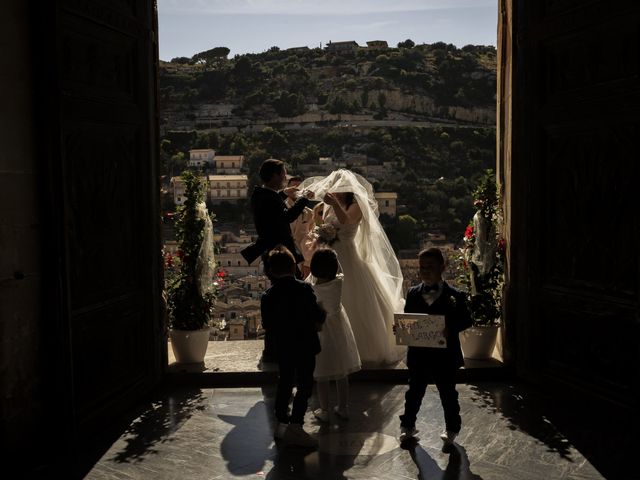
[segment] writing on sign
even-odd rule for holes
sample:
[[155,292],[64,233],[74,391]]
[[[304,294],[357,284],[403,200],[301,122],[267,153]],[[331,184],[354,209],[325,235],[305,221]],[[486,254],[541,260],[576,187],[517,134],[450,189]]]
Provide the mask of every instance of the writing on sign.
[[401,345],[436,348],[447,348],[446,339],[442,332],[445,326],[445,320],[443,315],[435,315],[411,313],[396,313],[394,316],[396,344]]

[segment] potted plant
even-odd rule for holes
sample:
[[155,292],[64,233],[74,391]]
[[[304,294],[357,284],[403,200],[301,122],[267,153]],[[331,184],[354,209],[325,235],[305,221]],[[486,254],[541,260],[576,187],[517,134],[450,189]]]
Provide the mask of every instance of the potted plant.
[[171,344],[176,360],[180,363],[194,363],[203,362],[209,340],[210,322],[216,292],[215,273],[216,265],[214,261],[212,220],[208,214],[204,200],[204,182],[196,175],[187,171],[182,176],[185,186],[185,203],[176,210],[176,237],[179,245],[176,254],[165,257],[166,273],[166,292]]
[[502,299],[504,283],[504,262],[505,242],[502,236],[502,211],[493,170],[487,170],[474,193],[476,212],[465,231],[463,241],[461,282],[467,286],[468,302],[474,325],[460,334],[462,349],[465,357],[476,359],[491,357],[496,344],[498,329],[501,324],[502,310]]

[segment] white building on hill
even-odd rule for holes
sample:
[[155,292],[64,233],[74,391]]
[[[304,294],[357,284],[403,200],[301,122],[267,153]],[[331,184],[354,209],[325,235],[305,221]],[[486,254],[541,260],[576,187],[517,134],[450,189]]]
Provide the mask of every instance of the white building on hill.
[[209,188],[208,189],[208,197],[212,203],[216,204],[225,201],[236,204],[238,200],[247,199],[248,181],[248,176],[240,173],[235,175],[210,175],[208,179]]
[[378,203],[379,211],[380,214],[386,214],[394,218],[397,214],[397,199],[398,195],[394,192],[376,192],[375,197]]
[[207,165],[214,166],[215,150],[211,149],[193,149],[189,151],[189,156],[188,165],[191,167],[203,167]]
[[244,164],[244,155],[217,155],[214,160],[215,166],[216,174],[220,175],[229,174],[239,174]]

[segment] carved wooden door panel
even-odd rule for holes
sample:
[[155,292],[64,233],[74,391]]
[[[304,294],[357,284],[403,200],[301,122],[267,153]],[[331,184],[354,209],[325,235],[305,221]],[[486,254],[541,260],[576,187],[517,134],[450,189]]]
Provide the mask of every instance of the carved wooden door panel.
[[640,251],[638,247],[638,202],[640,114],[640,9],[637,2],[547,0],[538,2],[517,2],[518,42],[516,93],[517,99],[515,131],[518,154],[524,165],[518,167],[520,192],[513,195],[526,195],[521,214],[524,252],[520,285],[528,290],[527,300],[520,305],[519,355],[525,372],[542,384],[563,385],[630,407],[637,401],[640,372],[640,331],[639,303]]
[[155,6],[152,0],[59,0],[52,11],[55,16],[55,58],[51,61],[56,70],[57,84],[52,77],[52,96],[55,100],[51,121],[57,143],[52,162],[53,196],[57,201],[61,264],[60,289],[63,334],[60,349],[68,348],[66,376],[72,392],[69,398],[73,436],[77,445],[94,435],[136,402],[158,382],[162,370],[163,350],[160,285],[159,188],[157,176],[156,33]]

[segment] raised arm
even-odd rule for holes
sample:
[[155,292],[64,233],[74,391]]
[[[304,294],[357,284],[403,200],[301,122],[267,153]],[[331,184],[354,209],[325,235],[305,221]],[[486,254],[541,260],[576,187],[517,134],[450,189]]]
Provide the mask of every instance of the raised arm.
[[304,208],[308,206],[309,202],[309,199],[305,197],[300,197],[294,204],[291,208],[287,208],[285,204],[284,209],[284,215],[288,223],[292,222],[303,212]]
[[339,222],[342,224],[351,224],[358,223],[362,217],[362,213],[360,207],[355,201],[346,208],[340,203],[333,193],[327,193],[324,198],[325,203],[329,204],[333,209]]

